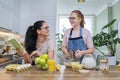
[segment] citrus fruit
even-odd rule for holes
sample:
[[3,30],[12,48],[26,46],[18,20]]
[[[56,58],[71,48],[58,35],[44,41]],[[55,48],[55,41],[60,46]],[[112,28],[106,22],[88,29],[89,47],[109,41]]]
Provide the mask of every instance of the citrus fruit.
[[59,71],[61,67],[61,65],[59,64],[57,64],[56,67],[57,70]]

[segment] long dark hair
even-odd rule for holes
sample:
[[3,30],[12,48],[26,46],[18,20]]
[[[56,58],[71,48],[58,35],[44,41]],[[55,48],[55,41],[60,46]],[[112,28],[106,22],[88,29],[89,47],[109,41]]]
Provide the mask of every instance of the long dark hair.
[[82,19],[80,23],[81,27],[85,28],[84,27],[84,22],[85,24],[84,20],[84,16],[81,11],[77,10],[74,10],[70,13],[76,13],[78,16],[79,17]]
[[40,30],[42,25],[44,25],[42,24],[46,22],[42,20],[40,21],[35,22],[33,26],[29,26],[26,32],[25,39],[25,48],[29,55],[30,53],[31,55],[31,52],[37,49],[36,46],[38,34],[37,33],[38,28]]

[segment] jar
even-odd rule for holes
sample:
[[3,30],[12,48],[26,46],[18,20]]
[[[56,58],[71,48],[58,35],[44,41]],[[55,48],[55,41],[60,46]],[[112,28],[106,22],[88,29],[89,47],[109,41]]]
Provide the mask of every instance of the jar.
[[109,68],[108,62],[105,58],[105,60],[100,60],[100,62],[99,67],[102,72],[108,72]]
[[117,70],[120,71],[120,62],[117,66]]

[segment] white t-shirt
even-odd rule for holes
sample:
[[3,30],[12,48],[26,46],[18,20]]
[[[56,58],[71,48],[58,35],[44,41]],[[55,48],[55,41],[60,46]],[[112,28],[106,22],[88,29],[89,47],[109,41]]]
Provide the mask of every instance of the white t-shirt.
[[52,39],[48,38],[47,38],[45,42],[40,46],[37,46],[37,49],[42,53],[48,53],[48,51],[54,50],[54,44]]

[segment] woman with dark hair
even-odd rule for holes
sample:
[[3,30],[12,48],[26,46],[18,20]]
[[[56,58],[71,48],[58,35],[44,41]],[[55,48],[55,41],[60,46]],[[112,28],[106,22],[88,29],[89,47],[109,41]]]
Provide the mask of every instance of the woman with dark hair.
[[94,50],[92,39],[92,37],[90,33],[87,29],[84,28],[84,22],[85,24],[84,20],[84,16],[79,10],[75,10],[73,11],[72,11],[70,15],[69,20],[71,24],[72,28],[69,29],[65,31],[62,45],[62,50],[64,54],[65,54],[67,59],[70,59],[71,56],[69,51],[70,51],[74,52],[73,57],[74,57],[74,61],[80,61],[81,64],[83,58],[85,54],[92,54]]
[[41,56],[43,54],[48,54],[48,57],[51,59],[55,58],[54,57],[54,46],[53,42],[49,37],[48,39],[49,33],[49,27],[45,21],[42,20],[40,21],[35,22],[33,26],[28,27],[27,32],[26,30],[25,41],[25,47],[26,51],[24,53],[24,59],[26,63],[28,63],[35,64],[33,60],[32,59],[33,56],[38,57],[36,56]]

